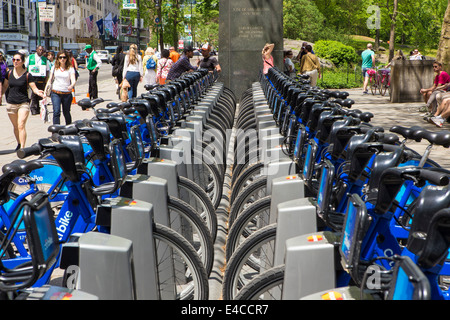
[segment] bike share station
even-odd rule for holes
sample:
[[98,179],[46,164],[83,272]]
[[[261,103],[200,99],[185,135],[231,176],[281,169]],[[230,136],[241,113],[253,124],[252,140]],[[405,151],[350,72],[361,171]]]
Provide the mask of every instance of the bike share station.
[[[34,154],[43,158],[29,161],[17,160],[2,168],[2,220],[7,231],[1,245],[8,258],[2,260],[1,292],[8,299],[195,300],[211,299],[209,276],[218,268],[211,262],[223,253],[213,248],[218,226],[214,222],[220,203],[229,207],[228,233],[221,299],[244,300],[254,298],[291,300],[368,299],[429,299],[433,294],[445,298],[444,290],[440,295],[430,289],[433,284],[424,274],[423,264],[431,267],[432,272],[446,274],[446,267],[438,268],[448,250],[448,192],[449,174],[444,170],[424,168],[433,145],[450,146],[450,137],[447,133],[436,134],[420,128],[391,127],[392,134],[368,124],[373,115],[350,108],[353,103],[345,92],[327,91],[309,87],[308,78],[288,79],[274,67],[244,93],[238,107],[232,93],[222,84],[214,81],[213,75],[200,71],[166,92],[161,88],[149,88],[148,93],[128,103],[111,103],[103,110],[94,106],[101,101],[80,100],[79,105],[95,109],[95,117],[66,126],[49,126],[52,136],[17,152],[22,160]],[[407,242],[401,253],[390,257],[392,264],[380,265],[393,279],[376,295],[353,285],[349,279],[362,283],[360,255],[365,254],[368,231],[387,221],[395,196],[407,181],[415,182],[404,186],[423,201],[413,209],[414,219],[399,218],[381,229],[393,231],[392,239],[400,238]],[[409,139],[430,141],[430,146],[422,157],[400,143],[397,134]],[[29,190],[13,199],[8,190],[17,177],[27,178]],[[66,270],[62,287],[48,285],[55,267]],[[36,176],[47,174],[40,183],[53,185],[45,192],[39,190]],[[207,205],[200,208],[193,197],[196,189]],[[366,204],[357,193],[363,190],[372,198]],[[373,246],[386,251],[379,235]],[[397,200],[397,207],[406,205],[409,195]],[[223,134],[233,121],[233,133],[230,138]],[[228,151],[227,166],[223,166],[224,146]],[[58,213],[52,203],[57,200],[63,202]],[[399,163],[414,163],[420,166],[395,167]],[[13,242],[19,250],[19,256],[9,249]],[[23,238],[30,249],[22,254]],[[397,228],[398,221],[406,221],[406,228]],[[218,114],[228,114],[228,120],[219,120]],[[187,179],[192,187],[180,188]],[[347,175],[346,181],[336,178]],[[416,256],[421,264],[413,263]]]
[[[197,70],[163,86],[148,86],[142,95],[128,102],[107,104],[105,108],[97,108],[103,99],[82,99],[77,103],[84,109],[93,109],[95,116],[66,126],[49,126],[49,137],[17,152],[19,159],[3,167],[0,179],[0,216],[2,224],[0,294],[5,299],[54,300],[58,299],[109,300],[336,300],[375,299],[379,300],[448,299],[448,263],[450,204],[449,173],[428,158],[434,145],[450,147],[450,133],[432,132],[419,127],[393,127],[388,130],[370,125],[373,114],[354,110],[348,93],[311,87],[307,76],[289,78],[275,66],[257,77],[261,60],[247,60],[249,39],[266,43],[265,35],[280,34],[281,20],[271,18],[281,12],[282,4],[267,0],[255,1],[220,1],[221,21],[221,58],[227,62],[232,53],[237,62],[231,66],[224,63],[222,82],[206,70]],[[430,142],[423,156],[405,145],[410,140]],[[367,284],[373,268],[382,277],[382,286],[369,289]],[[60,286],[49,285],[56,267],[65,271]],[[282,40],[278,39],[275,58],[281,61]],[[265,33],[251,28],[252,24],[264,26]],[[251,52],[255,57],[261,54],[258,49]],[[233,42],[230,35],[240,35]]]

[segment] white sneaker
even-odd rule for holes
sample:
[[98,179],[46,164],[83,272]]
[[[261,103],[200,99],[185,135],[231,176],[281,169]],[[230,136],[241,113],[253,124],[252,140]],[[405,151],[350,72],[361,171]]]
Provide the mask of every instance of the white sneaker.
[[441,127],[443,126],[444,120],[442,118],[440,119],[436,117],[431,117],[431,120],[436,126]]

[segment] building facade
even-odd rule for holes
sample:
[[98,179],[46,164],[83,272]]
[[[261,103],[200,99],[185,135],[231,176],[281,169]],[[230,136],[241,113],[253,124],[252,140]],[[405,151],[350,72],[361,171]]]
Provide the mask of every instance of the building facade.
[[[33,52],[39,43],[47,49],[57,51],[63,48],[63,44],[70,43],[88,43],[93,45],[97,48],[102,48],[109,45],[117,45],[122,43],[125,39],[122,35],[123,30],[126,30],[126,25],[122,25],[124,19],[119,19],[119,34],[117,38],[113,37],[111,30],[105,31],[101,36],[96,22],[102,19],[106,23],[105,18],[110,17],[120,17],[121,3],[117,3],[113,0],[47,0],[46,4],[28,0],[0,0],[1,7],[0,22],[0,48],[7,52],[11,52],[23,49]],[[52,9],[50,15],[52,22],[41,21],[37,24],[37,9],[41,5]],[[141,41],[148,42],[148,30],[141,30]],[[90,29],[85,18],[93,17]],[[49,16],[43,16],[44,21]],[[129,42],[133,42],[132,36]]]

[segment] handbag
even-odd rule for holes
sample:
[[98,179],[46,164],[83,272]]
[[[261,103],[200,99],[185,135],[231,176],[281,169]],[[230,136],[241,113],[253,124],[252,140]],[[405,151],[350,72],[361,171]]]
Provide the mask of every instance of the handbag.
[[49,122],[48,121],[48,117],[49,113],[47,107],[47,99],[46,97],[40,101],[40,119],[45,123]]
[[45,88],[44,92],[47,97],[50,97],[52,90],[53,83],[54,81],[54,77],[55,69],[53,66],[52,72],[50,77],[51,77],[47,83],[46,87]]

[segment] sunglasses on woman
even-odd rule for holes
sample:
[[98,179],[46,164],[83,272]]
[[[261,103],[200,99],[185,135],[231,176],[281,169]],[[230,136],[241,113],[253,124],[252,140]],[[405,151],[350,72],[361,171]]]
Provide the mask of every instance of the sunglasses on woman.
[[67,59],[67,57],[65,56],[59,56],[59,59]]

